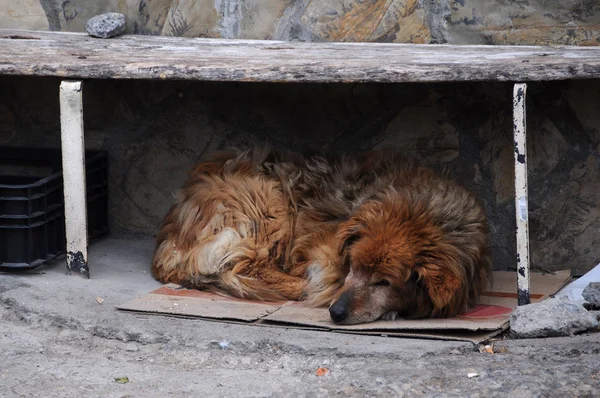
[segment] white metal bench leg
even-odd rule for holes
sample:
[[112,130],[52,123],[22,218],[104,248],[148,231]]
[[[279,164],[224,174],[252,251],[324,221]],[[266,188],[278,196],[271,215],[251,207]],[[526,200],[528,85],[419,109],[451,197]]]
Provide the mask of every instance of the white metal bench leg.
[[526,127],[526,100],[527,84],[523,83],[519,83],[514,85],[513,98],[514,143],[515,159],[515,194],[516,216],[516,227],[517,257],[518,305],[525,305],[530,303],[530,279],[529,246],[528,203],[527,160]]
[[82,93],[83,81],[63,81],[60,85],[60,104],[61,126],[62,158],[64,185],[65,219],[66,229],[66,248],[67,274],[75,274],[89,278],[88,255],[86,185],[84,141],[83,108]]

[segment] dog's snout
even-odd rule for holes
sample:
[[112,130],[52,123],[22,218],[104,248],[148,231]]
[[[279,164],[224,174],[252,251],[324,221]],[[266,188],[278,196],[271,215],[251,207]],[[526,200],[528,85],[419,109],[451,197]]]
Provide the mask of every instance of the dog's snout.
[[350,298],[349,292],[344,292],[335,303],[330,306],[329,310],[331,318],[334,322],[338,323],[342,322],[347,318],[348,314],[348,305]]
[[346,306],[341,303],[337,302],[336,301],[329,309],[330,315],[333,321],[337,323],[341,322],[346,318],[348,313],[347,308]]

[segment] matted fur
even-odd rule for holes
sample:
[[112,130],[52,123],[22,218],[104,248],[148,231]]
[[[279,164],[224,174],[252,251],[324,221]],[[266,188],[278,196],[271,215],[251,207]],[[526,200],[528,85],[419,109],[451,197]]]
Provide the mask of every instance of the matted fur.
[[275,153],[267,149],[254,149],[243,153],[223,153],[199,164],[191,173],[178,198],[161,225],[152,266],[153,275],[162,282],[174,282],[188,287],[225,293],[238,297],[265,300],[304,300],[312,306],[329,306],[332,317],[337,323],[356,323],[400,317],[416,318],[452,316],[473,306],[491,274],[485,213],[472,193],[450,179],[390,151],[332,158]]

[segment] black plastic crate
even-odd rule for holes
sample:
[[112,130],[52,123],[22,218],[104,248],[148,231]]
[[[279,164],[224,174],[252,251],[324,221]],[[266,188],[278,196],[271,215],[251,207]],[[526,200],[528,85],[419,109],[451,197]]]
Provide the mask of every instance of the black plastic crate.
[[[64,253],[66,248],[61,151],[56,149],[22,148],[0,147],[0,177],[0,269],[28,269],[36,267]],[[103,151],[86,151],[86,170],[88,229],[88,236],[90,241],[108,232],[108,168],[107,153]],[[3,175],[3,168],[12,174],[17,173],[20,175]],[[46,174],[40,176],[40,171]]]

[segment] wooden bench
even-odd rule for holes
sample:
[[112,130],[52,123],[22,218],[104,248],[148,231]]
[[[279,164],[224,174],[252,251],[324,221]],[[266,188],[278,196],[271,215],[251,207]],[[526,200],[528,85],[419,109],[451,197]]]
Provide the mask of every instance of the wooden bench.
[[301,83],[311,82],[332,83],[367,82],[392,83],[414,83],[498,81],[513,83],[515,186],[518,291],[519,305],[529,303],[529,251],[526,134],[526,82],[600,78],[600,48],[590,47],[474,46],[355,43],[312,43],[135,36],[127,35],[106,40],[92,38],[85,34],[77,33],[0,30],[0,75],[49,76],[62,78],[60,97],[67,249],[67,272],[89,277],[87,249],[82,88],[84,79],[143,79]]

